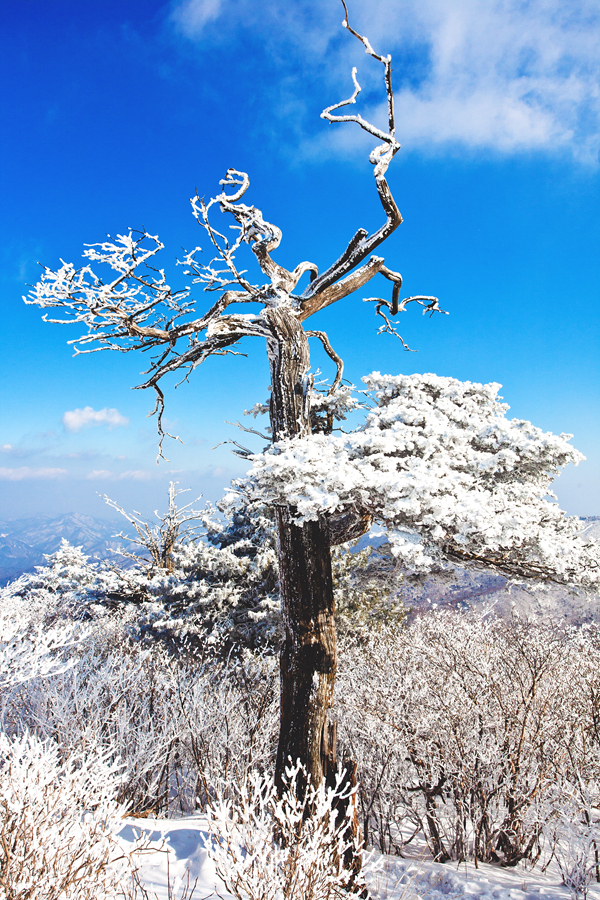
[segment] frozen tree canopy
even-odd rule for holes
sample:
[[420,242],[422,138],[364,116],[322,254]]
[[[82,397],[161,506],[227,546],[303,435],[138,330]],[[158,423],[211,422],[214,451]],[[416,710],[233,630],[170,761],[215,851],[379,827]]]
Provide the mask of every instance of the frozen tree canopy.
[[551,484],[564,466],[585,459],[569,442],[572,435],[546,433],[527,421],[507,418],[508,405],[500,402],[498,384],[483,385],[435,375],[385,376],[376,372],[362,379],[374,405],[362,426],[350,434],[319,434],[301,439],[276,442],[265,454],[253,456],[253,468],[247,480],[237,483],[237,489],[261,503],[292,504],[300,521],[315,519],[320,515],[357,507],[386,530],[397,555],[412,571],[427,571],[443,558],[480,563],[512,575],[595,584],[600,580],[600,553],[596,543],[581,540],[579,519],[567,516],[552,499]]

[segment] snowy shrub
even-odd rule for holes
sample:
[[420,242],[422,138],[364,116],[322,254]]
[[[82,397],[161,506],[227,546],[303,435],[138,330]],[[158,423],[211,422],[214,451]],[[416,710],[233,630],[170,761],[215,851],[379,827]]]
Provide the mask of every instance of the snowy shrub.
[[581,777],[575,779],[575,785],[562,776],[552,783],[544,800],[543,819],[543,831],[558,865],[565,885],[570,890],[573,900],[586,897],[590,883],[599,877],[600,812],[600,795],[597,782],[586,785]]
[[349,796],[341,784],[345,776],[339,773],[335,787],[314,789],[309,785],[303,793],[299,789],[300,766],[286,769],[287,785],[279,798],[273,779],[255,771],[251,772],[234,796],[222,797],[208,808],[210,841],[207,849],[228,892],[237,900],[331,900],[346,896],[352,888],[358,894],[362,885],[360,878],[344,868],[344,855],[350,850],[358,855],[361,846],[352,838],[349,820],[340,815],[336,804]]
[[[241,497],[218,518],[210,510],[204,517],[207,539],[176,548],[174,572],[130,570],[89,562],[81,552],[65,543],[46,565],[0,593],[0,715],[3,729],[17,740],[29,732],[42,740],[55,740],[61,754],[103,752],[108,762],[123,761],[117,797],[136,811],[175,815],[210,806],[224,782],[230,794],[244,784],[249,771],[270,772],[277,748],[278,670],[272,651],[277,643],[279,613],[272,522],[265,511],[254,518]],[[557,807],[550,804],[552,782],[592,789],[600,776],[596,724],[600,717],[600,641],[597,627],[568,630],[517,621],[507,624],[448,613],[430,614],[406,626],[400,596],[403,572],[386,545],[374,551],[335,550],[332,562],[342,648],[336,710],[340,734],[359,770],[358,806],[365,841],[386,852],[399,852],[412,833],[423,832],[436,859],[534,860],[540,852],[540,836],[557,827]]]
[[145,842],[137,839],[126,855],[116,837],[127,809],[114,799],[118,778],[117,769],[99,752],[78,753],[62,759],[57,745],[51,741],[44,742],[29,733],[14,739],[0,733],[0,896],[9,900],[90,900],[100,896],[109,898],[127,896],[132,870],[131,853],[144,848]]
[[0,696],[9,689],[38,676],[57,674],[70,666],[66,651],[72,650],[85,635],[85,631],[70,622],[62,623],[58,627],[46,628],[40,623],[28,623],[29,627],[24,628],[19,615],[20,610],[16,608],[8,610],[3,607],[0,611]]
[[221,778],[237,784],[251,765],[268,766],[275,752],[278,691],[276,661],[248,656],[244,659],[178,662],[161,647],[145,648],[124,642],[120,650],[104,648],[101,633],[77,649],[67,670],[30,680],[14,688],[4,709],[5,728],[15,735],[29,729],[42,738],[54,738],[64,753],[100,748],[113,760],[123,760],[118,796],[137,812],[188,812],[195,808],[200,795],[205,801]]
[[209,804],[219,785],[224,785],[233,791],[243,784],[249,771],[253,769],[260,771],[271,770],[276,755],[279,711],[278,665],[273,657],[254,658],[248,655],[244,660],[239,659],[208,665],[201,675],[181,677],[178,688],[178,717],[180,724],[182,757],[186,759],[197,778],[195,790],[196,801],[202,809]]
[[600,682],[600,651],[597,629],[561,632],[555,627],[520,622],[487,621],[446,611],[416,619],[407,629],[386,629],[368,642],[347,649],[340,663],[337,704],[341,735],[359,765],[359,803],[366,837],[385,850],[398,850],[402,845],[401,825],[423,833],[436,860],[476,858],[511,865],[522,859],[536,860],[540,852],[540,800],[558,778],[564,777],[572,784],[581,776],[589,783],[600,774],[595,746]]

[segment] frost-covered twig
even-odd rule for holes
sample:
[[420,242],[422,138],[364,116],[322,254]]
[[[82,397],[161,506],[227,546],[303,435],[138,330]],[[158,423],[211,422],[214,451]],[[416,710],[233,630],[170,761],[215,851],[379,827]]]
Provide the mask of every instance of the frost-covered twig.
[[[112,499],[105,495],[101,495],[106,503],[126,518],[135,528],[138,538],[132,538],[120,532],[117,537],[143,547],[150,555],[150,568],[164,569],[172,572],[174,568],[173,552],[177,545],[190,539],[196,530],[188,527],[182,530],[189,522],[201,519],[204,513],[192,508],[199,498],[181,507],[177,507],[177,498],[189,489],[176,489],[177,482],[170,482],[169,493],[168,512],[161,516],[156,510],[155,515],[159,521],[158,526],[136,512],[128,513]],[[140,561],[140,557],[119,548],[117,552],[126,557]]]

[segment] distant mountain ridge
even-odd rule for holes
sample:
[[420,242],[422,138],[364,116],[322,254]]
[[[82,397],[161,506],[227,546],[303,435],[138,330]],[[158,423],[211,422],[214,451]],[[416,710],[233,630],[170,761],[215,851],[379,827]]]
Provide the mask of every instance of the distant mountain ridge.
[[[124,541],[114,538],[121,528],[118,522],[75,513],[69,513],[56,517],[42,516],[5,520],[0,520],[0,585],[3,585],[38,566],[46,563],[45,555],[54,553],[60,546],[62,539],[66,539],[71,544],[82,548],[84,553],[92,559],[120,559],[113,551],[119,548],[132,549]],[[126,530],[127,523],[122,523]]]
[[[539,590],[525,585],[509,585],[504,577],[496,572],[464,569],[457,571],[454,585],[433,577],[424,584],[412,586],[407,582],[403,591],[405,604],[416,614],[432,605],[483,611],[493,609],[499,615],[510,616],[512,611],[536,618],[549,616],[576,623],[598,620],[600,616],[600,599],[581,590],[550,584]],[[118,520],[105,520],[73,512],[57,517],[42,516],[0,521],[0,587],[47,562],[45,557],[58,549],[63,538],[73,545],[82,548],[84,553],[93,560],[113,560],[120,565],[127,565],[127,560],[113,552],[119,548],[142,554],[141,548],[114,537],[122,529],[127,532],[127,523],[120,524]],[[582,537],[600,541],[600,516],[581,517],[583,524]]]

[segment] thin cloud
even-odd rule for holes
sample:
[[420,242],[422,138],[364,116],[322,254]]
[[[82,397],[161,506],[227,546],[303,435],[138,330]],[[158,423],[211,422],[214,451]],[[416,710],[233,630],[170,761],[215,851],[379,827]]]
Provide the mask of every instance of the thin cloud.
[[[351,24],[365,31],[378,52],[393,53],[398,135],[407,148],[435,152],[455,146],[511,154],[525,152],[568,152],[585,163],[597,163],[600,146],[600,12],[596,0],[533,0],[527,3],[514,0],[380,0],[373,4],[350,3]],[[348,66],[349,53],[359,68],[359,79],[369,90],[373,85],[373,65],[350,40],[340,40],[340,18],[334,5],[323,0],[294,4],[257,4],[251,0],[185,0],[174,5],[172,17],[180,31],[192,40],[208,41],[219,18],[219,40],[241,28],[261,34],[267,53],[283,55],[282,48],[301,56],[303,62],[319,68],[327,90],[335,90],[331,102],[342,98],[339,78]],[[359,129],[331,128],[319,148],[350,149],[353,141],[340,133]],[[302,82],[299,75],[294,92],[303,104]],[[384,110],[366,110],[375,117]]]
[[172,15],[172,20],[179,28],[183,33],[189,36],[199,36],[207,24],[219,17],[223,5],[222,0],[195,0],[195,2],[184,2],[174,8]]
[[86,475],[86,480],[93,480],[111,478],[113,474],[111,471],[102,469],[100,470],[94,470],[90,472]]
[[65,412],[62,419],[63,424],[66,430],[70,432],[77,432],[84,428],[106,425],[110,428],[114,428],[129,425],[129,420],[120,414],[116,408],[104,408],[100,410],[95,410],[90,406]]
[[67,475],[67,470],[60,468],[32,468],[28,467],[12,468],[8,468],[0,467],[0,480],[11,481],[19,481],[33,479],[40,479],[49,480],[59,478]]

